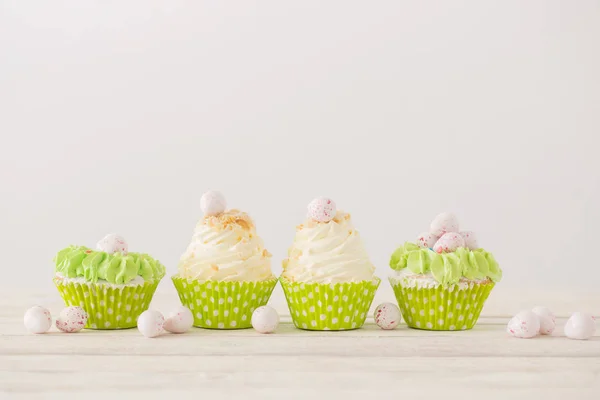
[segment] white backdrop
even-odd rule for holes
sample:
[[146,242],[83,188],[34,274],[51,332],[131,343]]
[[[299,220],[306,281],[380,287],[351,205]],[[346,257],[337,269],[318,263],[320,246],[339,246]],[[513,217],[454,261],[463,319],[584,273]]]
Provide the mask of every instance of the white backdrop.
[[[389,275],[388,257],[399,243],[416,237],[439,211],[455,211],[465,228],[476,231],[482,245],[496,255],[506,276],[492,295],[487,312],[513,312],[516,306],[541,299],[554,308],[577,306],[600,310],[597,228],[600,224],[600,161],[600,3],[596,1],[300,1],[226,2],[146,1],[35,2],[3,1],[0,5],[1,242],[3,259],[0,286],[4,291],[29,289],[55,296],[51,282],[53,253],[68,244],[94,245],[105,233],[119,232],[129,240],[131,250],[148,252],[163,261],[171,275],[200,215],[199,198],[208,187],[224,191],[231,206],[250,212],[272,256],[276,274],[310,199],[320,195],[332,197],[342,209],[351,212],[381,277]],[[383,281],[379,298],[392,299],[388,283]],[[158,289],[176,296],[167,278]],[[282,304],[279,287],[272,302]]]

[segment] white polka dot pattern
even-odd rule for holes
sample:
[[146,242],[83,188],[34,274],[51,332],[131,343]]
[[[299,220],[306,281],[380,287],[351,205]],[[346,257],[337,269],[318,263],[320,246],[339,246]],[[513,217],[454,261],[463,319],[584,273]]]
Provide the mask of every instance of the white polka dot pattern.
[[362,328],[380,281],[377,277],[374,281],[331,284],[307,283],[293,283],[284,279],[280,279],[288,304],[293,322],[297,328],[302,329],[323,331],[328,330],[332,331]]
[[465,288],[461,288],[457,285],[446,287],[440,285],[434,288],[403,287],[401,282],[392,280],[392,285],[402,314],[408,326],[419,329],[451,331],[471,329],[477,322],[485,301],[494,286],[494,283],[469,285]]
[[256,308],[266,305],[274,288],[277,283],[277,279],[257,282],[218,282],[208,281],[202,282],[180,278],[175,276],[172,279],[183,305],[189,308],[195,305],[195,309],[200,311],[194,312],[194,326],[204,328],[229,330],[250,328],[252,313]]

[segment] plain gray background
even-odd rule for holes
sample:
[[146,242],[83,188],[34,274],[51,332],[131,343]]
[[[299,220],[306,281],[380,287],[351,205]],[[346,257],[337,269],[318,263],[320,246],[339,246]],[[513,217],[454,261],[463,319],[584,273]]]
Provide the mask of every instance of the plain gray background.
[[[495,254],[506,276],[493,295],[498,306],[511,296],[524,296],[531,291],[560,294],[547,299],[596,292],[600,273],[597,244],[600,221],[600,189],[598,152],[600,125],[600,5],[598,1],[263,1],[194,2],[190,1],[136,1],[0,2],[0,104],[3,274],[0,285],[4,290],[29,288],[52,294],[52,259],[56,251],[69,244],[93,245],[109,231],[125,235],[132,251],[148,252],[162,261],[171,275],[200,215],[199,198],[207,188],[222,190],[231,206],[250,212],[272,256],[276,275],[310,199],[327,195],[352,215],[381,277],[389,275],[388,258],[397,245],[427,229],[431,219],[440,211],[455,211],[464,227],[478,233],[481,245]],[[388,283],[382,282],[382,297],[391,294]],[[173,290],[167,278],[158,290]],[[273,301],[282,301],[279,287]]]

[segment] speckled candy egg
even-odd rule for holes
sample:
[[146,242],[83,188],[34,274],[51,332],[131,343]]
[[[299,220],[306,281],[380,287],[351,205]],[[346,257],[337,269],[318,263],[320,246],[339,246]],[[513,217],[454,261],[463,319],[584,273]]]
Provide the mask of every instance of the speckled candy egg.
[[395,304],[391,303],[382,303],[375,309],[374,316],[374,321],[381,329],[388,330],[394,329],[401,321],[401,314],[399,308]]
[[200,203],[201,209],[204,215],[209,216],[213,216],[218,215],[222,213],[226,210],[226,201],[224,195],[218,191],[210,190],[203,194],[201,198]]
[[462,237],[464,241],[465,245],[468,249],[473,250],[479,249],[479,247],[475,233],[471,231],[463,231],[459,233]]
[[596,329],[595,322],[594,318],[590,315],[585,313],[579,312],[575,312],[569,319],[566,324],[564,328],[564,332],[565,336],[571,339],[582,340],[586,340],[592,337],[595,333]]
[[430,233],[436,236],[440,237],[449,232],[459,232],[459,225],[457,217],[451,213],[446,212],[440,214],[435,217],[430,226]]
[[138,318],[137,323],[137,327],[142,335],[148,338],[153,338],[159,336],[163,331],[164,322],[164,317],[160,312],[153,310],[147,310],[142,313]]
[[509,322],[507,326],[507,332],[511,335],[518,338],[532,338],[538,335],[540,327],[540,323],[539,318],[534,312],[527,310],[520,312],[513,317]]
[[266,334],[267,333],[273,333],[278,326],[279,322],[279,316],[276,310],[269,306],[261,306],[256,309],[252,314],[251,323],[254,329],[260,333]]
[[170,316],[166,319],[163,327],[167,331],[173,333],[185,333],[192,327],[194,320],[192,312],[186,307],[181,305],[175,310],[171,312]]
[[544,335],[548,335],[552,334],[554,330],[556,325],[555,320],[555,315],[547,307],[538,306],[532,309],[532,310],[538,317],[540,321],[540,334]]
[[125,255],[128,253],[128,246],[124,238],[116,234],[108,234],[102,239],[97,243],[97,249],[101,251],[105,252],[109,254],[114,254],[115,252],[119,252]]
[[70,333],[78,332],[83,329],[87,322],[88,316],[86,312],[80,307],[74,306],[64,308],[61,312],[58,319],[56,321],[56,326],[59,330],[63,332]]
[[416,243],[419,247],[424,248],[432,248],[439,239],[439,237],[432,234],[428,232],[424,232],[417,237]]
[[438,253],[447,252],[452,252],[459,248],[465,246],[464,240],[459,233],[451,232],[452,233],[447,233],[440,237],[433,247],[433,250]]
[[34,306],[26,311],[24,315],[24,324],[27,331],[31,333],[38,334],[44,333],[48,331],[52,324],[52,318],[50,312],[46,308],[39,306]]
[[335,202],[328,198],[323,197],[319,197],[310,202],[308,206],[308,217],[314,220],[321,222],[327,222],[331,220],[335,217],[337,210]]

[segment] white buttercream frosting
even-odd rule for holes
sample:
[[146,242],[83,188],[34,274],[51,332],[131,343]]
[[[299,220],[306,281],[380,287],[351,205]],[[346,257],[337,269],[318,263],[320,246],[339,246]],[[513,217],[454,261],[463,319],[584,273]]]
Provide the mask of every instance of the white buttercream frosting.
[[139,286],[144,285],[146,281],[140,276],[137,276],[131,280],[124,284],[120,284],[112,283],[102,279],[99,279],[95,282],[91,282],[83,277],[76,277],[72,278],[64,277],[61,273],[56,273],[55,278],[61,282],[65,284],[73,283],[77,283],[81,285],[103,285],[112,288],[118,288]]
[[[415,274],[407,268],[395,272],[390,275],[389,279],[392,285],[401,285],[402,287],[417,288],[435,288],[441,285],[441,283],[437,281],[431,273],[421,274]],[[470,280],[462,277],[459,282],[453,285],[449,285],[454,289],[463,290],[470,288],[475,284],[489,283],[490,279],[478,280]]]
[[271,271],[271,255],[264,247],[263,242],[257,234],[253,221],[247,214],[236,210],[230,210],[224,213],[214,216],[206,216],[197,223],[191,242],[187,249],[180,259],[178,267],[179,275],[184,278],[200,280],[231,281],[260,281],[270,279],[274,277]]
[[310,219],[303,224],[298,226],[294,241],[288,252],[288,258],[283,261],[283,277],[289,281],[325,283],[354,282],[373,279],[375,268],[371,262],[358,232],[354,228],[349,214],[339,210],[334,219],[327,222],[320,222]]

